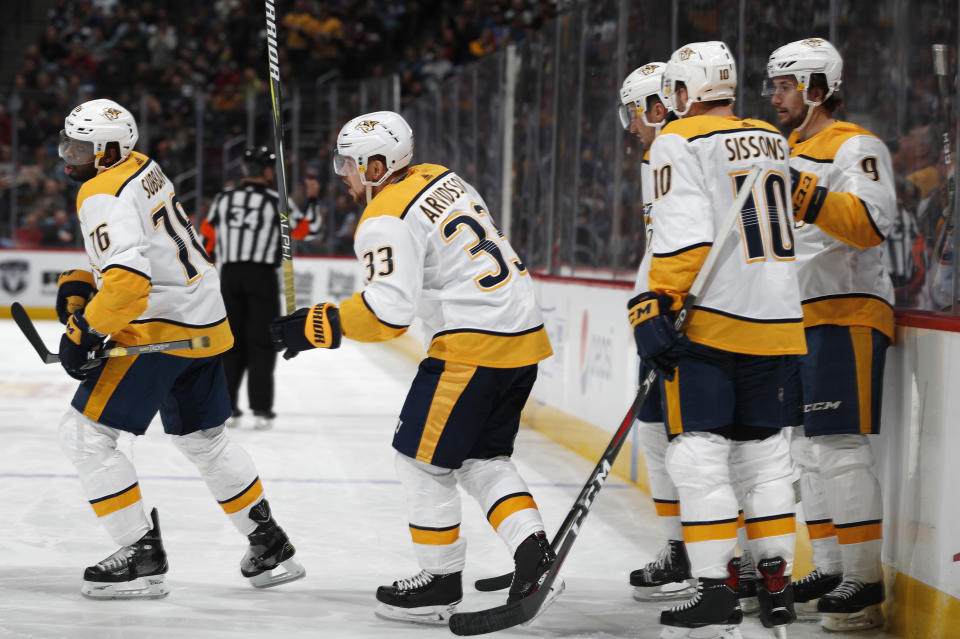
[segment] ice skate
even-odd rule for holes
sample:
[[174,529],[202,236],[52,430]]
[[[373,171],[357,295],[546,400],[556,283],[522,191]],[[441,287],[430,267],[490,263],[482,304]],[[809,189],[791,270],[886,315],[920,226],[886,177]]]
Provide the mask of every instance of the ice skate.
[[273,411],[254,411],[255,420],[253,428],[256,430],[269,430],[273,428],[274,422],[276,415]]
[[267,501],[263,499],[250,510],[249,517],[259,525],[248,537],[250,544],[241,562],[241,574],[250,580],[251,585],[258,588],[271,587],[305,577],[305,568],[293,557],[295,550],[284,531],[273,521]]
[[[548,572],[556,561],[556,556],[549,543],[544,532],[540,531],[527,537],[518,547],[514,555],[515,567],[507,601],[508,604],[516,602],[536,592]],[[565,582],[558,576],[553,582],[546,597],[538,610],[537,615],[522,625],[527,625],[554,603],[565,588]]]
[[170,592],[163,575],[169,570],[161,539],[157,509],[151,510],[152,529],[139,540],[131,545],[125,546],[94,566],[86,568],[81,594],[91,599],[130,599],[143,598],[148,599],[165,597]]
[[737,595],[738,575],[732,564],[728,569],[731,575],[726,579],[699,578],[697,586],[697,590],[690,600],[675,607],[661,611],[660,622],[664,627],[660,635],[661,639],[740,639],[741,635],[737,626],[742,622],[742,614]]
[[375,610],[375,615],[385,619],[432,625],[447,624],[451,616],[462,599],[462,572],[437,575],[423,570],[412,577],[395,581],[391,586],[381,586],[377,589],[376,598],[380,602]]
[[786,626],[796,620],[796,615],[794,611],[793,586],[789,576],[785,576],[786,562],[780,557],[761,559],[757,566],[761,579],[757,589],[760,621],[764,627],[772,628],[779,639],[786,639]]
[[821,624],[824,629],[836,632],[846,632],[881,627],[884,623],[882,604],[885,595],[883,581],[865,584],[856,580],[844,580],[837,588],[821,597],[818,603],[818,610],[822,615]]
[[642,568],[632,571],[630,575],[630,583],[634,588],[633,598],[639,601],[664,601],[690,598],[696,589],[696,582],[691,578],[689,563],[683,542],[678,540],[669,540],[661,550],[657,558]]
[[821,597],[835,589],[842,581],[842,575],[825,573],[818,568],[803,577],[793,582],[795,607],[795,612],[800,620],[820,620],[820,614],[817,609],[818,602]]
[[740,603],[743,614],[754,614],[759,608],[759,604],[757,596],[758,586],[758,581],[756,567],[749,551],[744,551],[740,557],[734,558],[731,562],[737,569],[739,576],[738,598]]

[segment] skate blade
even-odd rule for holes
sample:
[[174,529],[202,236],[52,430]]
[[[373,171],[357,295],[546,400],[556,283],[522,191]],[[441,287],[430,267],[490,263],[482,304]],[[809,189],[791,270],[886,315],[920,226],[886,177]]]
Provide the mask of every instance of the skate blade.
[[805,602],[798,602],[794,604],[795,613],[797,617],[797,621],[805,622],[820,621],[822,614],[817,609],[818,598]]
[[165,597],[169,594],[170,590],[165,581],[164,574],[138,578],[127,582],[96,582],[84,581],[81,592],[84,597],[103,600],[110,599],[156,599]]
[[520,624],[522,626],[528,626],[535,620],[549,607],[555,602],[565,589],[565,581],[558,576],[551,586],[550,591],[538,610],[536,615],[524,623]]
[[456,607],[461,600],[449,604],[436,606],[426,606],[415,608],[403,608],[379,602],[374,611],[375,616],[390,621],[398,621],[423,625],[448,625],[450,616],[456,612]]
[[822,613],[821,625],[823,629],[832,632],[844,632],[883,627],[884,623],[884,618],[881,604],[864,607],[862,611],[854,613]]
[[744,615],[757,613],[759,609],[759,602],[758,597],[745,597],[738,600]]
[[659,639],[742,639],[742,636],[737,626],[728,624],[718,624],[695,628],[689,628],[669,626],[664,626]]
[[282,562],[273,569],[248,578],[252,586],[256,588],[267,588],[279,585],[300,579],[304,577],[306,573],[304,568],[294,557]]
[[684,599],[689,599],[696,590],[696,585],[690,581],[680,581],[652,587],[636,586],[634,588],[633,598],[638,601],[644,602],[655,601],[666,601]]

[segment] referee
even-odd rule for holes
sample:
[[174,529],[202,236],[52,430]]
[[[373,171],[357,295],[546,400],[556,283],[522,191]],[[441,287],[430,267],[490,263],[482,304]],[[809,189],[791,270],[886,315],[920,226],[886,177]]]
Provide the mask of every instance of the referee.
[[[238,186],[225,189],[214,198],[206,218],[201,225],[201,234],[205,237],[207,251],[220,266],[221,290],[234,339],[234,346],[223,357],[233,414],[228,424],[235,427],[242,412],[239,408],[239,387],[246,371],[249,407],[256,419],[253,428],[268,429],[273,427],[274,375],[276,356],[269,334],[269,322],[280,315],[279,267],[281,258],[278,194],[272,186],[276,184],[275,155],[268,147],[247,148],[243,155],[243,178]],[[317,204],[318,184],[308,180],[306,213],[301,212],[291,200],[288,205],[292,238],[299,240],[319,231],[321,222]]]

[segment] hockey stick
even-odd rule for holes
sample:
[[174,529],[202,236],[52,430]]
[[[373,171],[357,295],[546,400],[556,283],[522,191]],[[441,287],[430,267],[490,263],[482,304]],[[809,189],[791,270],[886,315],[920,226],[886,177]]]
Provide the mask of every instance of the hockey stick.
[[284,287],[285,311],[288,315],[296,311],[296,302],[292,255],[292,245],[286,183],[283,144],[283,129],[281,103],[281,92],[279,62],[277,43],[276,9],[274,0],[265,0],[265,8],[267,53],[270,82],[270,91],[273,115],[273,125],[276,153],[276,164],[281,250],[281,261]]
[[[948,74],[947,47],[943,44],[932,44],[932,50],[934,71],[937,78],[938,91],[943,127],[942,139],[944,150],[944,162],[947,179],[946,189],[947,195],[947,205],[944,214],[944,223],[935,243],[935,256],[937,263],[935,274],[939,275],[941,267],[950,268],[950,310],[956,314],[958,310],[958,294],[957,281],[960,276],[960,264],[954,250],[953,232],[957,225],[957,179],[956,175],[957,167],[953,165],[951,154],[952,146],[951,136],[954,128],[953,115],[948,88]],[[939,276],[935,281],[947,276]]]
[[[659,375],[657,368],[652,368],[643,381],[633,402],[614,434],[609,444],[581,491],[551,544],[557,558],[553,565],[541,578],[536,590],[530,595],[519,601],[480,611],[453,614],[448,622],[453,634],[464,636],[490,633],[530,621],[539,613],[591,507],[592,503],[601,489],[624,443],[639,410],[646,400]],[[682,335],[691,310],[702,297],[712,277],[716,264],[746,201],[752,194],[753,187],[761,171],[758,166],[750,170],[720,227],[713,243],[674,321],[674,329]]]
[[[119,346],[108,348],[101,348],[88,353],[88,361],[148,353],[203,348],[210,346],[210,339],[207,335],[195,338],[153,343],[134,346]],[[19,302],[14,302],[11,306],[11,314],[15,322],[26,338],[34,348],[43,362],[47,364],[56,363],[60,361],[59,355],[50,351],[46,346],[25,310]]]

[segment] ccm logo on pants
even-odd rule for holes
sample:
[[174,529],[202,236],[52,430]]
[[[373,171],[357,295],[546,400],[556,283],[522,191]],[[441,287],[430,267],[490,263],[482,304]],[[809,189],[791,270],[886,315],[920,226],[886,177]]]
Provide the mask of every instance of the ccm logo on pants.
[[826,410],[832,410],[839,409],[843,401],[837,401],[835,402],[820,402],[804,405],[803,412],[808,412]]

